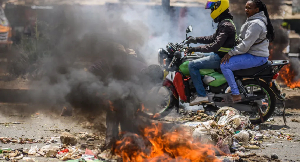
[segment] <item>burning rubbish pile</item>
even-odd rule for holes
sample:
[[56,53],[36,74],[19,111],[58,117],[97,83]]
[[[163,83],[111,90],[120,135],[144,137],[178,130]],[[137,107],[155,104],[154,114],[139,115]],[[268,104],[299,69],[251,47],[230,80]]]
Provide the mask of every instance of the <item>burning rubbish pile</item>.
[[[116,142],[112,149],[103,150],[101,144],[105,137],[99,134],[83,132],[75,133],[70,133],[70,129],[54,131],[61,134],[53,137],[45,137],[37,139],[21,137],[23,138],[17,138],[1,137],[0,141],[3,145],[26,144],[28,148],[20,148],[16,149],[4,148],[0,149],[0,160],[32,160],[40,158],[54,158],[65,161],[127,161],[135,162],[150,161],[207,161],[225,161],[224,159],[231,161],[248,160],[250,161],[256,158],[267,161],[276,161],[276,156],[271,157],[253,154],[252,150],[264,149],[263,142],[282,140],[292,141],[300,139],[293,134],[286,133],[284,129],[278,130],[269,130],[268,124],[264,130],[263,125],[259,126],[254,126],[250,124],[248,118],[240,114],[234,108],[224,107],[217,112],[214,116],[206,115],[205,119],[211,118],[213,120],[201,121],[180,121],[178,125],[163,121],[154,123],[149,126],[144,127],[142,132],[138,134],[127,132],[120,133],[120,140]],[[201,117],[205,112],[198,111]]]
[[125,134],[121,140],[117,142],[116,147],[116,153],[121,156],[124,162],[133,161],[133,162],[146,161],[195,161],[199,162],[210,161],[215,162],[219,161],[215,156],[214,146],[202,143],[198,141],[194,141],[191,135],[185,129],[181,128],[175,129],[173,132],[163,133],[163,128],[161,123],[159,124],[154,124],[147,128],[145,128],[142,137],[135,134]]
[[[277,155],[271,157],[256,155],[248,151],[261,149],[263,141],[278,139],[284,139],[290,141],[296,136],[282,131],[260,130],[260,126],[253,126],[247,117],[239,114],[239,112],[232,108],[226,107],[219,110],[212,120],[210,120],[203,122],[187,122],[179,126],[175,126],[168,131],[164,127],[164,123],[153,124],[149,127],[146,127],[141,135],[129,133],[124,134],[122,139],[116,143],[115,152],[118,155],[125,161],[202,161],[208,160],[211,161],[220,161],[223,159],[229,159],[238,161],[244,159],[253,159],[257,158],[262,160],[273,161],[279,161]],[[198,157],[202,157],[199,160]]]

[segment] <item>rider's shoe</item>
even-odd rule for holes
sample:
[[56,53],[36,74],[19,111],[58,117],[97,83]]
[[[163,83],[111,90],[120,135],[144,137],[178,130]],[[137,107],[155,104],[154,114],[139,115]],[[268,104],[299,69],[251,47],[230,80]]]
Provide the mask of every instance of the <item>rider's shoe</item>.
[[190,104],[188,105],[192,106],[197,105],[203,103],[208,103],[209,102],[208,97],[199,97],[199,96],[195,98],[190,102]]
[[231,97],[232,95],[232,102],[234,103],[241,102],[242,98],[241,95],[233,95],[232,93]]

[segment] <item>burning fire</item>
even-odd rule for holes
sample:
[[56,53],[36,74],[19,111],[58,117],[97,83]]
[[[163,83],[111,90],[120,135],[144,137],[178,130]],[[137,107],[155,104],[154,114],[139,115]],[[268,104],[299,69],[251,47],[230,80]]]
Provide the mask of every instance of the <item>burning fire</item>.
[[153,124],[149,127],[147,127],[143,130],[142,137],[136,134],[128,133],[123,136],[122,140],[118,141],[116,145],[115,153],[123,158],[123,162],[167,162],[171,161],[178,162],[202,162],[206,161],[215,162],[221,161],[215,157],[215,147],[211,145],[201,143],[193,140],[191,135],[187,130],[182,128],[168,133],[163,134],[163,127],[161,123],[158,124]]
[[[295,79],[296,73],[294,69],[292,69],[291,65],[291,61],[290,64],[284,66],[279,72],[279,76],[284,82],[288,87],[293,88],[300,87],[300,80],[297,80]],[[280,51],[284,50],[280,48],[282,46],[275,45],[272,43],[270,43],[270,54],[269,58],[270,60],[275,59],[282,59],[282,57],[277,58],[274,56],[278,56],[278,50],[279,51]],[[283,57],[283,59],[287,59],[289,58]],[[282,52],[280,52],[280,55],[283,55]],[[277,52],[275,52],[276,50]]]
[[296,73],[295,75],[295,71],[291,69],[291,65],[289,64],[285,66],[280,70],[280,77],[288,87],[293,88],[300,87],[300,80],[296,80],[295,82],[295,78],[294,80]]
[[110,110],[113,111],[115,110],[113,104],[110,100],[108,100],[109,104]]

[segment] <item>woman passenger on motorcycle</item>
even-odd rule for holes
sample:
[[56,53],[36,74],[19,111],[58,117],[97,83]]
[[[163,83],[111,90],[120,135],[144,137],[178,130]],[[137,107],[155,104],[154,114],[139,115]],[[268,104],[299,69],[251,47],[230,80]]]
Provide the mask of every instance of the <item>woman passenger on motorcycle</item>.
[[201,37],[190,37],[186,43],[192,43],[197,44],[195,43],[207,44],[196,47],[193,47],[188,49],[187,53],[196,52],[210,53],[213,52],[213,54],[209,54],[205,57],[191,61],[190,61],[189,65],[189,69],[191,77],[197,92],[197,96],[195,96],[190,103],[191,106],[199,104],[203,102],[208,102],[208,98],[204,87],[202,82],[201,75],[199,71],[201,69],[215,69],[220,68],[220,62],[224,55],[235,46],[236,38],[236,29],[234,24],[232,20],[233,18],[229,11],[229,0],[211,0],[207,2],[205,9],[211,9],[211,16],[215,23],[219,23],[216,31],[213,35],[209,36]]
[[249,0],[245,6],[245,11],[248,18],[241,28],[240,36],[241,40],[239,44],[226,54],[221,61],[221,69],[228,83],[231,88],[233,102],[239,102],[242,98],[240,95],[238,87],[236,83],[235,78],[232,71],[260,66],[264,64],[268,61],[269,53],[268,47],[269,45],[269,41],[272,41],[274,38],[274,30],[271,22],[269,16],[266,6],[261,0]]

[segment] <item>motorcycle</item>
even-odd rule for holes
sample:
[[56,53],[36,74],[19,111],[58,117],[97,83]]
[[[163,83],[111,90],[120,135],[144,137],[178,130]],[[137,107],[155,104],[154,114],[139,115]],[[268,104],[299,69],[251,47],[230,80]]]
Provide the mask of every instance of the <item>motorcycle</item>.
[[[263,65],[253,68],[234,71],[234,76],[242,97],[242,101],[235,103],[232,102],[231,91],[227,82],[220,69],[200,69],[199,73],[201,74],[203,83],[208,95],[209,101],[208,103],[201,103],[201,104],[205,110],[213,108],[218,109],[225,106],[233,107],[249,117],[250,121],[254,124],[258,124],[267,120],[274,112],[277,104],[280,103],[284,106],[284,94],[281,93],[281,89],[276,80],[282,67],[290,63],[288,60],[270,60]],[[168,115],[172,109],[176,109],[179,113],[179,102],[184,103],[190,103],[192,97],[197,92],[190,76],[188,66],[190,61],[206,56],[200,53],[200,55],[193,53],[189,54],[185,52],[189,48],[189,44],[184,44],[188,38],[188,33],[192,32],[192,26],[188,26],[186,30],[186,39],[180,43],[169,43],[166,45],[166,49],[161,48],[158,52],[158,61],[164,73],[164,78],[162,86],[154,88],[153,87],[152,94],[162,94],[154,96],[163,96],[163,98],[155,109],[155,111],[143,111],[146,116],[153,119],[159,119]]]

